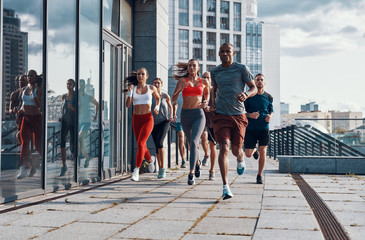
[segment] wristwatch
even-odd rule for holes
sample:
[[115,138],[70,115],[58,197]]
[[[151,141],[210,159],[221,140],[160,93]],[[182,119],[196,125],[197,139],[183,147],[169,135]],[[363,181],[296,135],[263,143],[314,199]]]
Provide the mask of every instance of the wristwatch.
[[248,97],[248,93],[246,92],[243,93],[246,95],[246,99]]

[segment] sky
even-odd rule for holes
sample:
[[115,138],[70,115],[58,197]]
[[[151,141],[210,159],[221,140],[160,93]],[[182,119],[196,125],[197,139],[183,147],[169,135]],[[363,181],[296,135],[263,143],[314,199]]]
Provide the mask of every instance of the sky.
[[269,23],[276,23],[280,28],[280,40],[281,48],[280,67],[281,101],[288,103],[290,113],[300,112],[300,105],[313,101],[319,105],[319,109],[324,112],[330,110],[363,112],[363,118],[365,115],[365,0],[303,0],[299,1],[287,0],[257,0],[258,6],[258,18]]

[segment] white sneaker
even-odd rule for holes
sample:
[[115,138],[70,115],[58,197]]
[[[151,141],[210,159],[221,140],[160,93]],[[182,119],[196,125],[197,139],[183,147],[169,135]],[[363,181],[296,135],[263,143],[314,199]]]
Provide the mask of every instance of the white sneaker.
[[152,173],[155,171],[155,162],[156,158],[155,156],[151,156],[151,162],[148,163],[148,170],[151,174]]
[[20,166],[20,171],[16,178],[18,179],[22,179],[22,178],[26,177],[26,170],[24,166]]
[[135,167],[137,168],[134,168],[134,170],[132,174],[131,180],[134,181],[139,181],[139,168]]

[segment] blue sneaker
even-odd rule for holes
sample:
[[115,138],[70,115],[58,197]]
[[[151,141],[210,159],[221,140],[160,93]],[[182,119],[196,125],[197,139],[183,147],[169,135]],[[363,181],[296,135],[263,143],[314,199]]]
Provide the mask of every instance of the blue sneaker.
[[238,175],[242,175],[245,169],[245,162],[243,159],[242,162],[237,161],[237,171]]
[[223,196],[222,194],[223,200],[229,199],[233,197],[233,195],[228,185],[227,187],[223,187]]

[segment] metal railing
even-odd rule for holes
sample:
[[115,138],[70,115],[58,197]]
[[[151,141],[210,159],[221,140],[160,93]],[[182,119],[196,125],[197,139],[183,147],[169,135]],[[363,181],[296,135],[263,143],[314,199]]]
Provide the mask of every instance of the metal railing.
[[270,143],[268,147],[268,155],[276,159],[278,155],[312,156],[365,156],[365,154],[359,151],[326,133],[324,133],[314,127],[291,125],[283,128],[270,131]]

